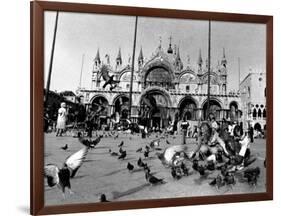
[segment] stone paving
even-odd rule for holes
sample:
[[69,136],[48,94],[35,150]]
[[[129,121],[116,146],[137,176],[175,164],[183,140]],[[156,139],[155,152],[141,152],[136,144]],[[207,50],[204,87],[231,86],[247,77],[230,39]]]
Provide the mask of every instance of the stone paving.
[[[95,148],[90,150],[83,165],[80,168],[74,179],[71,179],[71,183],[73,194],[66,193],[66,197],[64,199],[61,192],[57,187],[49,188],[45,180],[45,205],[55,205],[81,203],[88,203],[99,202],[99,198],[102,193],[106,195],[108,200],[112,201],[135,200],[199,196],[228,194],[251,193],[265,192],[266,188],[265,175],[266,170],[263,165],[263,161],[265,157],[266,145],[265,139],[256,139],[251,146],[252,154],[258,158],[250,167],[260,166],[261,170],[261,174],[256,187],[250,186],[242,177],[240,172],[235,175],[236,183],[233,187],[225,186],[219,189],[208,184],[217,175],[218,171],[210,172],[209,175],[203,178],[196,172],[191,169],[191,175],[185,176],[178,180],[174,180],[171,175],[170,169],[163,166],[160,160],[156,157],[155,152],[151,152],[149,158],[143,161],[148,163],[153,174],[157,177],[164,178],[167,184],[152,186],[146,182],[143,170],[138,168],[136,162],[140,156],[144,158],[143,153],[137,153],[136,150],[150,143],[150,141],[156,138],[156,133],[147,139],[142,139],[139,134],[132,135],[119,132],[119,138],[107,137],[102,138],[100,143]],[[70,136],[56,137],[54,133],[47,133],[45,136],[45,164],[52,163],[61,166],[66,157],[84,147],[77,139]],[[117,144],[124,140],[124,145],[123,149],[127,151],[127,156],[125,160],[119,160],[115,157],[109,154],[109,149],[118,152]],[[164,149],[172,145],[178,145],[181,141],[181,135],[167,137],[171,144],[169,146],[163,138],[160,143],[160,148]],[[195,139],[187,138],[188,152],[195,148]],[[128,162],[132,163],[135,167],[134,171],[130,173],[126,168]],[[69,146],[68,150],[59,149],[66,144]],[[103,134],[100,130],[98,133]]]

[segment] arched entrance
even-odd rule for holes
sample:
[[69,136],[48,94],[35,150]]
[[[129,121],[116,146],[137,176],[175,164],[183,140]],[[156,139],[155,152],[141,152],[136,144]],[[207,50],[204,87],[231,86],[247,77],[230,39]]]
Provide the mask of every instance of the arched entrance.
[[254,129],[254,130],[261,131],[262,129],[261,124],[257,122],[256,124],[255,122]]
[[95,96],[92,100],[90,110],[91,111],[95,114],[95,117],[93,119],[94,123],[100,126],[100,125],[105,124],[107,123],[108,111],[108,104],[109,104],[107,99],[103,96],[101,95],[97,95],[99,96]]
[[[220,118],[220,113],[221,107],[220,103],[216,100],[212,99],[210,99],[209,106],[209,114],[211,114],[217,119],[215,120],[219,120]],[[208,110],[208,103],[206,100],[203,105],[203,115],[205,116],[203,116],[206,121],[208,117],[207,108]]]
[[168,126],[169,116],[169,107],[171,102],[168,94],[158,89],[154,89],[144,93],[141,97],[140,102],[140,118],[141,122],[140,123],[145,125],[150,128],[153,127],[157,127],[161,128],[166,127]]
[[178,107],[179,109],[179,118],[182,119],[191,120],[195,120],[197,119],[196,110],[197,112],[197,107],[196,103],[194,99],[190,97],[184,97],[180,102]]
[[129,110],[129,97],[126,95],[119,95],[114,99],[113,103],[114,107],[113,106],[113,111],[114,113],[118,112],[118,115],[119,113],[121,119],[126,119],[128,118]]

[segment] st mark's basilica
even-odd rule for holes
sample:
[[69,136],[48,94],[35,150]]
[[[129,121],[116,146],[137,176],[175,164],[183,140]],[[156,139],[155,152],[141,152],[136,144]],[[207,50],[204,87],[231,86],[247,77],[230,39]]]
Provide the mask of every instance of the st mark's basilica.
[[[196,62],[196,67],[191,66],[190,58],[182,59],[180,52],[180,47],[171,44],[171,39],[166,48],[160,43],[156,48],[155,52],[149,57],[144,56],[142,48],[136,52],[137,63],[133,77],[131,120],[138,123],[138,119],[144,116],[149,120],[149,126],[156,126],[165,127],[178,116],[179,120],[184,118],[192,124],[200,120],[206,119],[207,107],[208,65],[208,61],[203,61],[201,50],[198,50],[198,58]],[[130,86],[132,67],[130,60],[125,64],[122,57],[122,50],[119,48],[118,54],[113,62],[110,59],[109,54],[105,55],[107,51],[102,52],[98,50],[93,61],[93,65],[91,85],[91,89],[80,89],[79,94],[83,96],[83,102],[88,107],[95,108],[98,104],[103,104],[106,108],[99,117],[102,123],[107,123],[110,117],[118,113],[121,119],[128,118]],[[210,113],[213,113],[218,122],[224,118],[233,121],[240,121],[242,113],[239,106],[240,102],[240,98],[238,93],[228,92],[228,69],[226,53],[223,48],[221,54],[221,59],[215,60],[219,62],[216,67],[211,67],[210,76]],[[103,88],[104,81],[102,78],[100,69],[102,64],[107,64],[110,69],[110,75],[114,75],[114,79],[119,82],[114,90],[110,90],[110,86]],[[156,107],[153,109],[146,104],[147,99],[152,97],[156,103]]]

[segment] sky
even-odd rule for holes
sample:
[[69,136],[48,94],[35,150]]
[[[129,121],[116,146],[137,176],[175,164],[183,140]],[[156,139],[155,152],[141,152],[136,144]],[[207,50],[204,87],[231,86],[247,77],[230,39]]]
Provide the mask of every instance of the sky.
[[[60,12],[58,22],[57,34],[54,55],[50,89],[59,91],[70,90],[75,91],[79,85],[81,70],[82,69],[81,87],[88,89],[91,87],[91,78],[93,63],[97,50],[99,48],[101,60],[105,62],[105,55],[109,54],[111,63],[115,65],[115,61],[119,47],[121,50],[123,64],[128,62],[129,56],[132,56],[134,32],[135,17],[131,16],[108,15],[80,13]],[[228,66],[228,90],[238,90],[239,85],[238,58],[240,58],[240,81],[250,72],[265,72],[266,66],[266,26],[262,24],[223,22],[211,21],[211,65],[215,68],[222,57],[224,47]],[[201,49],[204,63],[207,57],[208,45],[208,21],[179,19],[144,17],[139,17],[138,22],[136,46],[136,62],[141,46],[145,58],[148,60],[159,45],[161,37],[162,48],[166,50],[169,44],[169,37],[172,36],[172,44],[179,46],[181,58],[186,68],[188,56],[190,57],[191,66],[196,67],[199,51]],[[44,82],[46,87],[55,22],[55,12],[50,11],[45,12],[44,35]],[[84,63],[82,68],[82,57],[84,54]]]

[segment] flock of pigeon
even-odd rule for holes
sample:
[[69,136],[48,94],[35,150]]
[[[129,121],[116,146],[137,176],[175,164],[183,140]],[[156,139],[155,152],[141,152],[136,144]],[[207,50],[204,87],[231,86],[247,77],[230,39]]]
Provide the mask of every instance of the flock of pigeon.
[[[150,170],[151,166],[147,164],[151,154],[154,152],[157,157],[165,167],[170,169],[171,175],[174,180],[178,180],[191,175],[199,172],[200,178],[208,180],[207,176],[217,170],[219,174],[209,182],[209,186],[214,186],[218,189],[224,186],[232,186],[236,184],[236,180],[235,176],[238,172],[230,170],[231,164],[231,160],[224,161],[221,154],[217,154],[217,161],[221,163],[215,163],[211,161],[207,162],[198,158],[190,158],[186,152],[187,148],[186,145],[171,145],[167,135],[159,138],[158,137],[143,147],[136,149],[136,153],[140,154],[136,164],[127,161],[127,166],[128,172],[133,173],[136,168],[139,170],[143,170],[145,179],[152,186],[166,183],[165,179],[154,176]],[[84,162],[89,150],[94,149],[100,142],[104,135],[97,135],[95,139],[83,137],[79,131],[77,137],[80,143],[83,144],[83,148],[66,158],[61,167],[54,164],[47,164],[44,168],[44,173],[49,187],[58,186],[62,191],[64,199],[65,197],[65,188],[68,188],[72,195],[70,179],[74,178],[78,170]],[[240,173],[245,180],[250,185],[256,186],[261,171],[259,167],[252,168],[244,168]],[[124,148],[124,141],[122,141],[117,145],[118,151],[108,150],[109,155],[123,161],[127,156],[127,152]],[[166,138],[167,146],[163,152],[160,146],[160,140]],[[101,194],[100,198],[100,202],[109,202],[107,199],[105,194]],[[116,140],[119,135],[112,134],[108,134],[105,136],[113,136]],[[60,148],[63,150],[68,150],[68,146],[67,144]]]

